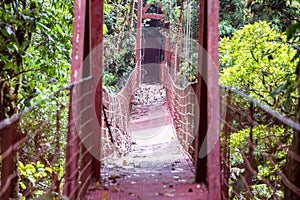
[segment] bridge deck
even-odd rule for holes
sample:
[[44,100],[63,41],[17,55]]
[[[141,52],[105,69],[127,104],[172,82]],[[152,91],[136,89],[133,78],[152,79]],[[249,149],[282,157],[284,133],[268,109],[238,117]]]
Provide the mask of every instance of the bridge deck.
[[[101,172],[101,183],[93,183],[90,187],[87,193],[86,199],[90,200],[95,199],[109,199],[113,200],[124,199],[148,200],[157,199],[179,199],[186,200],[207,199],[207,191],[204,184],[194,184],[195,174],[193,164],[190,158],[177,140],[172,123],[172,119],[162,90],[152,90],[157,92],[162,91],[161,95],[155,101],[150,104],[144,103],[134,103],[131,122],[130,121],[131,134],[134,144],[130,153],[122,158],[112,156],[104,160]],[[144,94],[139,94],[139,99],[143,98]],[[146,93],[151,93],[151,87]]]

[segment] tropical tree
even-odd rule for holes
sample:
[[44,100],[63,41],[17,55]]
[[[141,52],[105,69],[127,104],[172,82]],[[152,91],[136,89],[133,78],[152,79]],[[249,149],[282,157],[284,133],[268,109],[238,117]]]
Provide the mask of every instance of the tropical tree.
[[[69,83],[69,77],[73,14],[73,5],[71,1],[48,1],[30,0],[28,1],[2,1],[0,8],[0,116],[0,121],[16,114],[31,106],[45,97],[55,90]],[[25,116],[14,124],[14,132],[9,135],[1,136],[1,149],[8,136],[14,139],[13,144],[21,137],[27,136],[31,137],[32,129],[36,128],[37,124],[44,124],[49,121],[49,126],[55,124],[56,120],[49,113],[57,113],[57,105],[49,104],[48,106],[40,107],[40,112],[32,112]],[[54,172],[46,161],[50,156],[57,149],[55,145],[49,149],[48,153],[40,157],[40,164],[33,160],[32,155],[36,152],[32,151],[33,146],[21,146],[22,153],[26,153],[19,157],[15,153],[13,158],[15,161],[19,160],[19,169],[30,169],[33,161],[37,168],[34,170],[47,169],[47,173]],[[18,197],[18,180],[20,177],[20,186],[21,191],[30,186],[25,184],[29,180],[30,176],[25,172],[11,181],[15,188],[14,197]],[[51,138],[59,130],[47,128],[41,133],[42,141],[37,136],[34,141],[42,145],[48,142],[45,137]],[[66,93],[55,101],[63,104],[68,102]],[[58,139],[52,141],[61,141],[59,148],[65,143],[61,134]],[[36,175],[47,179],[45,172]],[[62,116],[67,116],[67,112],[62,112]]]
[[295,54],[293,46],[288,44],[286,38],[285,33],[280,32],[270,27],[270,23],[264,22],[255,22],[257,23],[247,25],[243,28],[235,32],[231,38],[226,37],[221,40],[220,45],[220,62],[222,70],[221,71],[221,83],[228,86],[234,87],[243,91],[251,96],[256,98],[273,108],[274,108],[288,116],[293,116],[295,113],[295,107],[297,100],[294,81],[295,77],[294,69],[295,63],[291,61]]

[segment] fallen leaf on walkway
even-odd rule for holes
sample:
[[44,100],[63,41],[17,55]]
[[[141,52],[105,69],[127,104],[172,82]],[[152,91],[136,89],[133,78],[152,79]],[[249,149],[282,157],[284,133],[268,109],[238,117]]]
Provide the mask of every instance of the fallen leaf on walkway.
[[100,187],[101,185],[99,181],[97,182],[96,183],[96,187]]
[[135,194],[131,192],[127,193],[131,196],[135,196]]
[[102,195],[102,199],[107,199],[108,195],[107,193],[103,193]]
[[175,179],[179,179],[179,176],[178,175],[174,175],[173,178]]
[[158,193],[154,193],[158,196],[161,196],[174,197],[175,195],[171,193],[164,193],[160,192]]
[[111,176],[110,175],[108,179],[110,180],[113,180],[118,178],[122,178],[118,175],[112,175]]

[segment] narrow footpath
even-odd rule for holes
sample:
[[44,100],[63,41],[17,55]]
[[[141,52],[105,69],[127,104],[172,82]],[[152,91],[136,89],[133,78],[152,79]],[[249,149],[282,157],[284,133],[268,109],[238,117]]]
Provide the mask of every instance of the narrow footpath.
[[131,103],[131,114],[130,127],[133,144],[131,152],[122,158],[114,158],[113,156],[107,159],[102,163],[101,176],[101,183],[98,182],[91,185],[86,196],[88,200],[100,199],[115,200],[157,200],[171,199],[182,200],[194,200],[207,199],[207,191],[204,184],[194,184],[195,174],[193,164],[189,157],[178,141],[173,127],[171,115],[169,111],[164,88],[160,85],[143,85],[135,92],[135,97]]

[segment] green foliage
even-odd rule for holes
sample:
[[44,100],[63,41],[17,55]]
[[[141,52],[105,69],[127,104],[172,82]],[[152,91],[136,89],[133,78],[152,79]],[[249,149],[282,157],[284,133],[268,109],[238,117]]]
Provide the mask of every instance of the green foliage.
[[223,38],[220,43],[220,53],[221,75],[221,84],[234,87],[247,93],[251,96],[256,98],[274,108],[289,116],[295,114],[294,105],[296,104],[295,91],[295,87],[294,83],[295,79],[294,70],[295,66],[295,62],[290,62],[295,54],[295,51],[292,46],[287,43],[284,33],[279,32],[270,27],[270,24],[266,22],[255,22],[257,23],[247,25],[243,28],[235,32],[232,38]]
[[179,65],[180,67],[181,81],[183,85],[186,82],[193,82],[197,81],[198,71],[198,53],[193,53],[190,59],[184,58],[182,58],[182,60],[180,64]]
[[[288,145],[284,148],[280,147],[280,143],[290,145],[292,140],[292,131],[291,129],[276,125],[261,125],[253,127],[254,149],[253,155],[254,155],[253,169],[257,171],[257,173],[252,179],[254,183],[251,187],[251,190],[257,199],[261,199],[278,197],[283,198],[283,188],[280,176],[277,175],[276,170],[283,171],[286,163],[286,158],[288,149]],[[246,189],[240,176],[245,174],[245,161],[243,155],[248,155],[249,145],[249,137],[250,129],[248,128],[230,135],[230,155],[231,171],[230,180],[231,186],[230,190],[235,190],[240,192],[241,196]],[[263,182],[262,178],[268,179],[275,190],[273,191],[271,187]],[[269,159],[272,159],[276,164],[272,164]]]
[[116,37],[112,35],[105,38],[104,45],[104,65],[105,69],[103,75],[103,85],[109,88],[113,91],[119,91],[125,84],[129,75],[133,69],[135,65],[135,39],[130,34],[126,33],[122,38]]
[[[37,177],[35,184],[30,174],[20,174],[20,190],[21,194],[28,189],[28,187],[32,186],[34,190],[29,193],[29,197],[38,197],[48,191],[61,191],[61,185],[63,180],[65,161],[65,156],[64,152],[66,144],[67,127],[68,119],[68,105],[69,101],[68,90],[58,93],[55,97],[49,98],[35,109],[23,116],[20,121],[20,130],[23,136],[27,136],[27,140],[19,147],[19,168],[23,166],[20,163],[28,163],[29,168],[33,170],[30,164],[36,166],[36,168],[45,168],[47,176],[41,176]],[[24,183],[25,185],[27,189],[24,189]]]
[[297,51],[295,55],[291,61],[294,61],[300,57],[300,22],[296,22],[298,23],[295,23],[291,25],[290,26],[287,30],[286,32],[287,36],[287,40],[292,42],[291,43],[295,46],[294,47],[296,50]]
[[18,169],[20,173],[20,177],[23,181],[20,182],[20,186],[22,190],[25,190],[31,186],[36,185],[38,179],[47,177],[48,176],[52,173],[53,173],[53,169],[49,167],[44,167],[46,166],[39,161],[38,161],[35,163],[29,163],[25,165],[20,161],[18,161]]
[[111,35],[116,35],[121,34],[127,31],[133,31],[133,27],[136,23],[137,17],[136,19],[135,5],[135,1],[133,0],[125,1],[123,2],[118,0],[114,0],[112,1],[108,1],[104,2],[104,34]]
[[161,4],[163,8],[162,9],[163,12],[166,16],[165,20],[164,18],[164,23],[169,23],[176,24],[179,22],[180,10],[180,5],[178,5],[177,0],[165,0],[161,1],[157,0],[147,0],[147,4],[155,4],[159,3]]
[[220,25],[219,23],[220,37],[222,38],[226,36],[230,36],[238,29],[247,23],[248,19],[248,16],[247,11],[244,7],[245,1],[235,0],[234,1],[230,0],[220,0]]
[[117,1],[104,2],[104,33],[105,37],[104,42],[104,53],[103,57],[104,61],[103,84],[106,88],[109,88],[113,91],[119,91],[124,85],[130,73],[135,65],[135,40],[132,35],[136,23],[135,0],[123,2]]
[[[72,45],[71,43],[73,26],[73,3],[70,1],[29,0],[27,1],[2,1],[0,8],[0,121],[11,116],[44,99],[54,91],[69,83],[70,62]],[[36,198],[47,190],[54,190],[56,183],[59,187],[64,171],[64,155],[63,151],[66,139],[68,96],[66,91],[65,91],[52,98],[48,99],[20,119],[19,128],[20,135],[28,139],[18,148],[18,168],[20,172],[19,176],[20,194],[26,191],[28,197]],[[55,178],[58,175],[57,183]],[[33,187],[32,191],[29,190]]]
[[299,12],[300,5],[297,1],[279,0],[241,0],[243,1],[237,0],[232,1],[228,0],[220,0],[220,34],[221,38],[228,36],[232,36],[235,31],[248,24],[253,24],[254,22],[265,21],[269,22],[272,27],[273,28],[279,31],[285,31],[294,20],[299,20],[300,13]]
[[1,106],[0,119],[10,116],[32,104],[32,100],[37,97],[37,101],[46,94],[56,89],[69,82],[69,76],[71,49],[72,25],[73,18],[72,13],[73,8],[71,3],[58,1],[53,2],[47,1],[39,2],[41,1],[30,0],[32,1],[19,1],[5,2],[1,4],[0,9],[1,16],[0,21],[0,83],[1,93],[0,91]]

